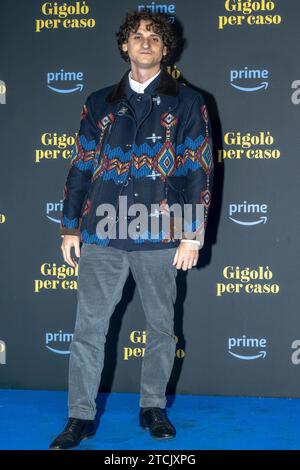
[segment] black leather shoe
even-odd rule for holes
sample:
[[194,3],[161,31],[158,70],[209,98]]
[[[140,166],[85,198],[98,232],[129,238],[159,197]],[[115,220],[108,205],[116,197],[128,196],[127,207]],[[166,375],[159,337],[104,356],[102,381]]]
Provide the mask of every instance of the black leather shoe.
[[96,431],[95,420],[86,420],[75,418],[69,418],[67,423],[64,429],[54,440],[50,445],[49,449],[54,450],[59,450],[70,449],[75,447],[79,445],[81,441],[89,438],[95,435]]
[[141,408],[140,411],[139,418],[140,426],[144,429],[149,429],[150,435],[157,439],[169,439],[175,437],[176,431],[174,427],[168,419],[164,409],[156,407],[149,408]]

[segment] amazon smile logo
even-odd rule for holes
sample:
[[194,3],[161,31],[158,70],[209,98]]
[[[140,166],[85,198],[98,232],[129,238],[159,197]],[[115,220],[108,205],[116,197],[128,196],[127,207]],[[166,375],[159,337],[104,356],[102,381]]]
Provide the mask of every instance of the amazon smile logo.
[[[243,337],[237,338],[232,337],[228,338],[228,353],[232,356],[238,359],[248,361],[260,359],[265,359],[267,354],[266,350],[266,346],[267,340],[264,338],[259,339],[255,338],[246,337],[246,335],[241,336]],[[234,349],[234,351],[231,350]]]
[[264,69],[263,70],[255,69],[248,69],[248,66],[243,69],[235,69],[230,71],[230,85],[234,88],[242,92],[253,92],[264,91],[268,88],[269,84],[269,71]]
[[60,202],[47,202],[46,205],[46,217],[52,222],[60,224],[60,218],[61,212],[63,208],[63,201],[61,198]]
[[78,92],[83,90],[83,83],[78,83],[83,81],[83,72],[67,72],[62,69],[57,72],[47,72],[47,87],[51,90],[57,93],[64,94],[68,94]]
[[[235,223],[245,226],[251,226],[261,224],[266,224],[267,220],[267,215],[266,215],[268,207],[267,204],[247,203],[247,201],[243,201],[243,203],[229,203],[229,219]],[[249,214],[252,220],[244,220],[249,218]]]
[[60,331],[56,333],[50,332],[46,332],[45,335],[45,344],[47,349],[56,354],[62,355],[66,355],[70,354],[69,347],[71,342],[73,338],[73,334],[69,333],[63,333],[62,330],[58,330]]

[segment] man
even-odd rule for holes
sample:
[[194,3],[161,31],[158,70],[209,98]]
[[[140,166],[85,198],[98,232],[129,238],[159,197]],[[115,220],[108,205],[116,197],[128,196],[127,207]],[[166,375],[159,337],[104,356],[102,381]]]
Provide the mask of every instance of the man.
[[[131,64],[129,69],[118,84],[97,91],[88,96],[81,114],[81,122],[64,191],[64,201],[61,221],[62,251],[65,262],[74,267],[77,261],[70,255],[73,248],[79,261],[77,314],[74,335],[70,348],[68,408],[70,417],[63,431],[51,444],[50,449],[67,449],[75,447],[83,440],[95,434],[96,399],[104,360],[104,346],[110,318],[122,295],[122,291],[130,269],[137,285],[147,322],[147,339],[141,374],[139,423],[141,427],[149,430],[151,437],[166,439],[176,436],[176,429],[167,417],[165,392],[171,373],[175,356],[176,340],[173,329],[174,305],[176,298],[176,276],[179,269],[186,271],[196,265],[203,240],[211,198],[213,167],[211,134],[207,110],[201,94],[177,82],[169,75],[164,66],[177,43],[170,24],[163,15],[144,11],[128,14],[117,35],[120,52],[123,59]],[[169,213],[173,203],[182,207],[182,201],[192,206],[193,213],[181,236],[176,238],[179,217],[173,217],[169,232],[163,228],[154,234],[144,227],[145,218],[138,224],[128,209],[128,215],[122,215],[120,197],[126,197],[132,208],[135,204],[148,210],[147,220],[160,220]],[[116,209],[116,216],[101,217],[108,204]],[[203,220],[194,213],[197,204],[204,208]],[[124,223],[134,236],[121,237]],[[103,230],[103,219],[108,230]]]

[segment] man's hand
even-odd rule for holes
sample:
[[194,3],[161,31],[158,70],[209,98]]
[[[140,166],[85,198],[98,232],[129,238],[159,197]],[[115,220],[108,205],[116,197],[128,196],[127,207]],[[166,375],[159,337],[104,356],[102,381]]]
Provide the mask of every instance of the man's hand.
[[185,241],[181,242],[177,249],[174,257],[173,264],[178,269],[182,269],[185,271],[192,268],[192,267],[196,266],[198,260],[199,254],[199,249],[197,244]]
[[75,268],[78,263],[77,262],[74,258],[71,258],[71,249],[73,246],[75,250],[75,254],[79,259],[80,255],[80,236],[76,235],[64,235],[63,242],[62,240],[61,248],[64,260],[67,263],[71,266]]

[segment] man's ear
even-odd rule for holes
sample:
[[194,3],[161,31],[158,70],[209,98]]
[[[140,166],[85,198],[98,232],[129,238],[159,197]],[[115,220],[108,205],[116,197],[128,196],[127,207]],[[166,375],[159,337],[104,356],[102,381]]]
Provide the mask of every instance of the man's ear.
[[122,49],[125,53],[126,52],[128,51],[128,47],[127,43],[123,43],[122,45]]

